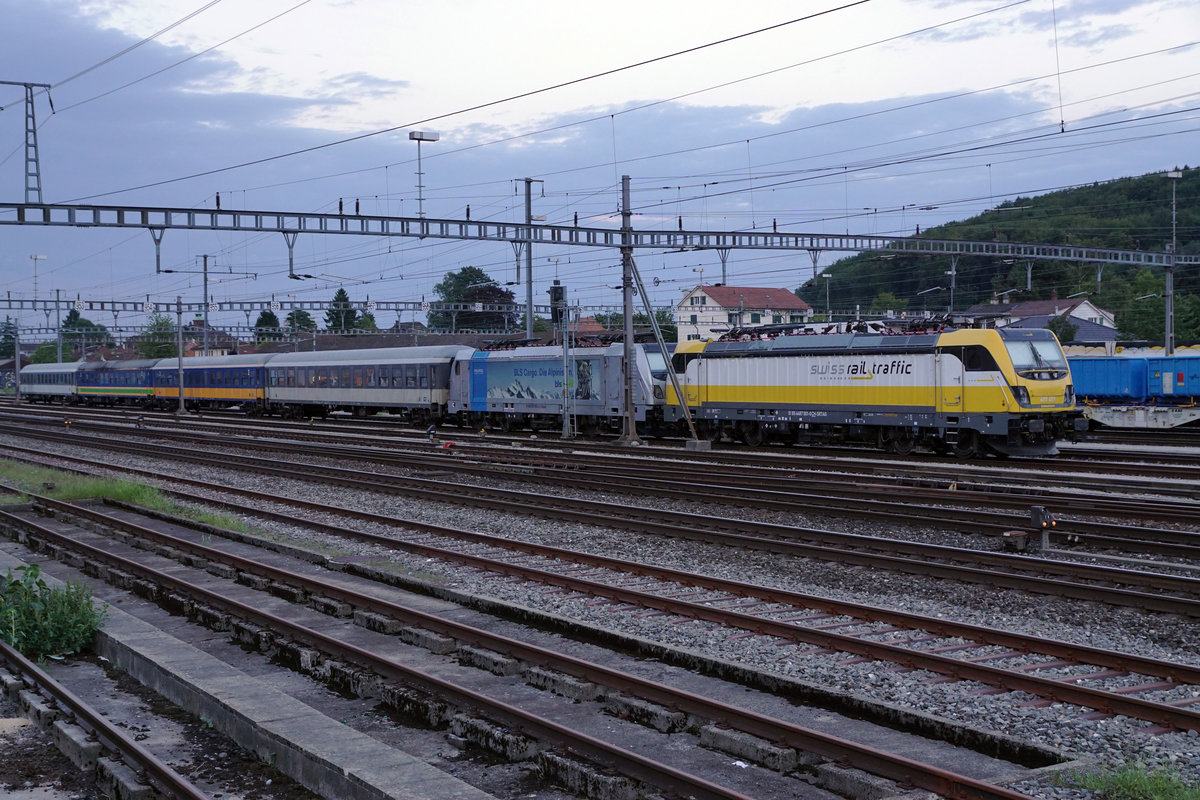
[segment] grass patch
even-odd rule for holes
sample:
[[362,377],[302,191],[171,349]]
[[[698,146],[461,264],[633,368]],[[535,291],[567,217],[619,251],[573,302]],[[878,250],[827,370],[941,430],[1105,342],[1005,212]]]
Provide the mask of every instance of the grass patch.
[[253,533],[252,526],[232,515],[182,505],[166,497],[156,488],[139,482],[77,475],[72,473],[8,460],[0,460],[0,476],[19,491],[42,495],[69,502],[93,499],[112,499],[222,528],[247,533]]
[[30,659],[80,652],[87,647],[106,615],[106,607],[95,608],[89,586],[68,581],[63,588],[52,589],[41,579],[38,565],[28,565],[9,572],[0,586],[0,638]]
[[1066,785],[1087,789],[1104,800],[1200,800],[1200,786],[1188,783],[1178,772],[1167,768],[1149,769],[1140,764],[1127,764],[1111,771],[1101,772],[1072,772],[1063,775],[1060,782]]

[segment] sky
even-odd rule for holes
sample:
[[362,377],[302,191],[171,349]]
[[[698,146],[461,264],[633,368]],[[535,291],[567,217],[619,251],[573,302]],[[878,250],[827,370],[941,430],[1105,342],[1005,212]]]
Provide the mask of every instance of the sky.
[[[529,0],[422,3],[394,0],[1,0],[0,81],[50,84],[34,98],[43,202],[191,208],[227,208],[330,213],[357,208],[363,213],[452,219],[524,220],[524,178],[534,178],[533,213],[552,224],[619,227],[620,176],[630,175],[634,228],[899,234],[984,212],[1007,200],[1086,183],[1195,165],[1200,146],[1200,7],[1192,0],[761,0],[741,4],[695,0],[570,4]],[[435,286],[449,272],[475,265],[502,284],[517,277],[511,244],[301,235],[295,245],[296,271],[317,278],[290,281],[283,236],[166,231],[162,245],[163,267],[185,272],[155,274],[154,243],[148,231],[0,226],[0,300],[69,298],[200,302],[202,256],[208,255],[211,301],[328,301],[340,286],[355,300],[436,300]],[[538,245],[534,250],[534,301],[542,304],[555,276],[567,286],[569,301],[587,307],[620,305],[618,251]],[[638,252],[636,261],[656,306],[673,304],[698,283],[722,280],[717,252]],[[0,85],[0,202],[23,203],[26,190],[24,89]],[[729,285],[795,288],[814,274],[810,254],[732,251],[726,266]],[[439,140],[421,145],[421,180],[411,130],[438,132]],[[211,324],[245,325],[242,312],[218,312]],[[830,268],[841,254],[825,252],[816,269]],[[379,327],[391,327],[396,315],[380,312]],[[45,324],[27,310],[22,325]],[[145,322],[126,313],[119,324]]]

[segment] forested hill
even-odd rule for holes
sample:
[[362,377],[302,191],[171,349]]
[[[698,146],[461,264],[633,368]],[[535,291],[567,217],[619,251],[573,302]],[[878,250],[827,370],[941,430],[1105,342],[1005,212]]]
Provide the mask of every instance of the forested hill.
[[[1171,181],[1160,172],[1028,197],[1019,197],[977,216],[919,231],[923,238],[1052,243],[1161,251],[1168,249],[1172,234]],[[828,292],[834,312],[855,308],[907,310],[945,310],[949,301],[949,257],[863,254],[840,260],[822,271],[830,273]],[[995,293],[1020,288],[1006,296],[1012,302],[1050,298],[1055,291],[1060,298],[1097,289],[1097,265],[1046,261],[1033,261],[1030,292],[1026,288],[1026,262],[1008,263],[994,258],[960,257],[953,303],[957,311],[989,300]],[[1118,326],[1127,338],[1161,339],[1163,322],[1162,298],[1133,299],[1163,293],[1163,270],[1109,264],[1103,268],[1099,292],[1090,298],[1097,306],[1117,313]],[[1185,168],[1176,188],[1176,232],[1180,254],[1200,254],[1200,169]],[[1200,339],[1200,269],[1189,267],[1175,270],[1177,339]],[[826,308],[826,281],[819,277],[799,288],[798,294],[817,309]]]

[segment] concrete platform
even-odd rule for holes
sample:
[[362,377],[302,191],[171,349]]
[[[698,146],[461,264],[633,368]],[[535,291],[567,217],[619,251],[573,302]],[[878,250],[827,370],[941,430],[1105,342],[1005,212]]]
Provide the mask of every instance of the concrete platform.
[[[107,619],[96,640],[95,651],[178,706],[203,719],[293,779],[322,796],[359,800],[409,800],[415,796],[435,800],[495,800],[490,794],[330,718],[265,683],[110,605]],[[0,575],[23,564],[0,551]],[[29,797],[50,798],[47,794],[37,791]],[[43,579],[52,586],[57,582],[43,573]]]

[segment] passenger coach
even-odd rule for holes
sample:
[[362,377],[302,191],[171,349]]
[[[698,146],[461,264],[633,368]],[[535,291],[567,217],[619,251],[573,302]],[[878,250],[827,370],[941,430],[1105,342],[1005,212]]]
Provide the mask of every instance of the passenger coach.
[[79,400],[90,405],[128,405],[147,406],[153,403],[152,367],[159,361],[151,359],[85,362],[77,364],[76,383],[76,394]]
[[287,353],[275,355],[267,366],[266,411],[287,416],[323,416],[332,411],[348,411],[360,416],[386,411],[418,425],[441,421],[446,414],[452,364],[470,359],[472,348],[456,345]]
[[[225,407],[235,405],[250,413],[261,413],[265,406],[265,387],[264,366],[275,354],[250,354],[225,356],[189,357],[183,359],[184,397],[185,408],[191,409]],[[179,400],[179,358],[157,360],[153,369],[153,390],[156,406],[166,409],[177,408]]]
[[81,365],[77,362],[62,363],[32,364],[23,368],[20,373],[22,397],[30,402],[72,404],[76,403],[76,374]]

